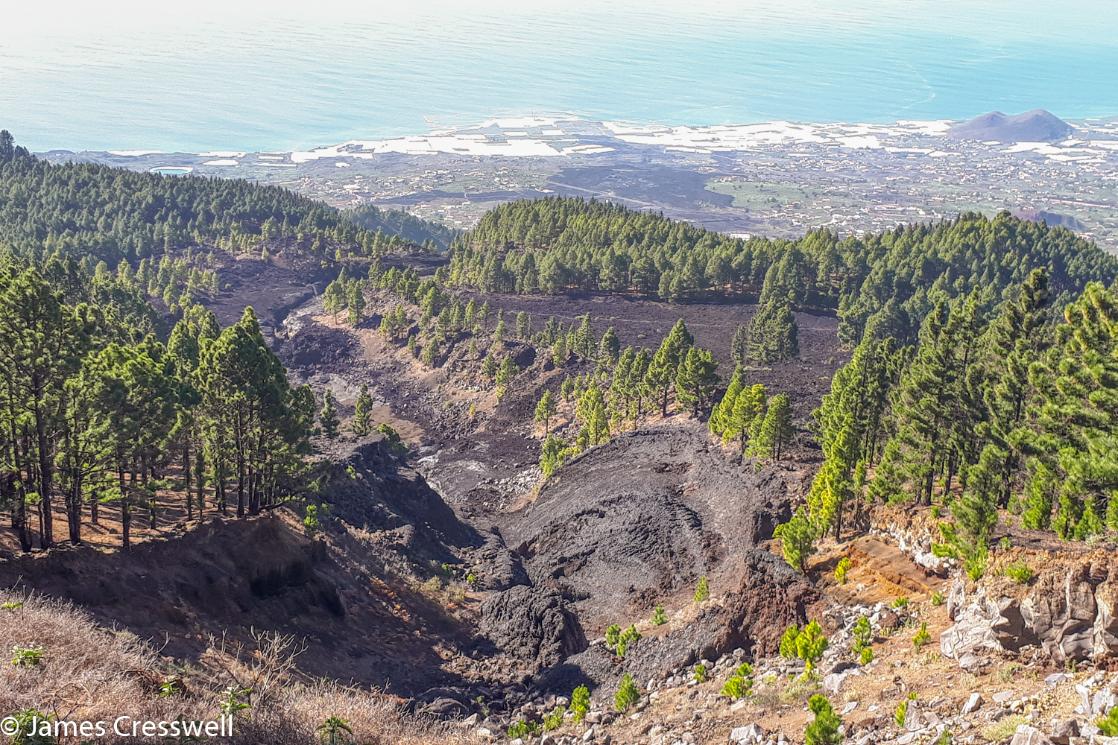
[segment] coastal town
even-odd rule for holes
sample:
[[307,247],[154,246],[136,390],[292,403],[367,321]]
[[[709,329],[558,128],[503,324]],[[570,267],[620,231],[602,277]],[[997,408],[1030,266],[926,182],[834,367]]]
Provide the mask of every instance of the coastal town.
[[342,208],[364,203],[399,209],[458,228],[468,228],[496,204],[520,198],[559,195],[606,199],[739,235],[796,236],[813,227],[829,227],[845,235],[885,229],[903,223],[935,220],[971,210],[990,214],[1004,210],[1073,229],[1110,250],[1118,250],[1118,120],[1079,120],[1066,123],[1043,111],[1046,118],[1015,129],[965,130],[968,124],[945,121],[902,121],[890,124],[801,124],[785,122],[715,126],[659,126],[587,121],[563,116],[509,118],[418,136],[356,141],[292,152],[213,152],[194,154],[133,151],[75,153],[57,150],[43,155],[50,160],[88,160],[141,170],[243,178],[287,187]]

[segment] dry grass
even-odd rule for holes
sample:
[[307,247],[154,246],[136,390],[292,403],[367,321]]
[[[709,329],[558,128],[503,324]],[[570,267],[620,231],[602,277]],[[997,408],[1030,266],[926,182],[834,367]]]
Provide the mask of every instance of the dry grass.
[[[252,690],[241,698],[252,705],[237,714],[233,737],[205,740],[250,745],[301,745],[320,742],[319,726],[329,717],[342,717],[352,731],[352,742],[364,745],[454,745],[468,741],[458,729],[404,715],[397,700],[377,692],[346,687],[328,682],[307,682],[294,679],[292,661],[302,648],[296,639],[270,634],[257,634],[252,648],[214,640],[199,669],[183,671],[131,634],[98,627],[85,613],[64,602],[33,595],[0,594],[0,718],[32,708],[66,722],[110,722],[123,714],[137,721],[214,720],[220,716],[221,705],[230,686]],[[17,666],[9,657],[10,649],[36,645],[44,651],[40,664]],[[117,738],[111,734],[96,743],[163,742],[167,739]],[[78,743],[80,738],[60,738],[59,743]],[[162,690],[172,680],[173,693]]]

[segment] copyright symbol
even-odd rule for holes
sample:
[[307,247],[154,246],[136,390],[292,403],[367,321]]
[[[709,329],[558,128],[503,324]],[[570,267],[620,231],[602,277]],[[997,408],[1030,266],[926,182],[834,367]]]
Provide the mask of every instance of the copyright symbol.
[[19,720],[13,716],[7,716],[0,720],[0,734],[8,737],[12,737],[20,733],[21,727]]

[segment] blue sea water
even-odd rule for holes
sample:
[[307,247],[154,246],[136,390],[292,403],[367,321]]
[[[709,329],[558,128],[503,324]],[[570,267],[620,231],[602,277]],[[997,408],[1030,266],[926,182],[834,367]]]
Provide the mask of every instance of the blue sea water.
[[144,149],[175,151],[300,149],[352,139],[423,133],[434,127],[475,123],[491,117],[562,112],[585,118],[672,124],[742,123],[768,120],[888,122],[903,119],[964,118],[995,109],[1013,113],[1042,106],[1067,119],[1118,115],[1118,4],[1110,0],[1072,0],[1043,4],[1025,0],[856,0],[829,2],[759,0],[752,2],[621,0],[614,2],[472,2],[353,3],[331,0],[293,5],[260,0],[188,3],[174,10],[128,0],[86,3],[45,0],[0,18],[0,126],[34,149]]

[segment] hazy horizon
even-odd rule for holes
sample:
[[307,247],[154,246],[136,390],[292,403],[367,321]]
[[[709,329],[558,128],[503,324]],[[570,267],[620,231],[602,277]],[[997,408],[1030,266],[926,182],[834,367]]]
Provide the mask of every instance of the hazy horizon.
[[0,67],[7,72],[0,93],[0,124],[33,149],[290,150],[362,138],[423,134],[434,127],[475,123],[491,117],[564,112],[583,118],[649,123],[706,125],[781,120],[812,122],[887,122],[899,119],[962,119],[997,108],[1010,114],[1041,107],[1070,120],[1118,114],[1118,97],[1109,74],[1118,67],[1118,42],[1108,34],[1118,10],[1101,2],[1072,2],[1025,13],[1010,2],[866,3],[753,2],[729,8],[723,3],[536,3],[529,7],[491,0],[466,8],[440,1],[384,9],[328,0],[311,8],[295,4],[251,2],[228,7],[209,1],[186,8],[159,8],[117,0],[93,9],[50,1],[9,13],[0,37]]

